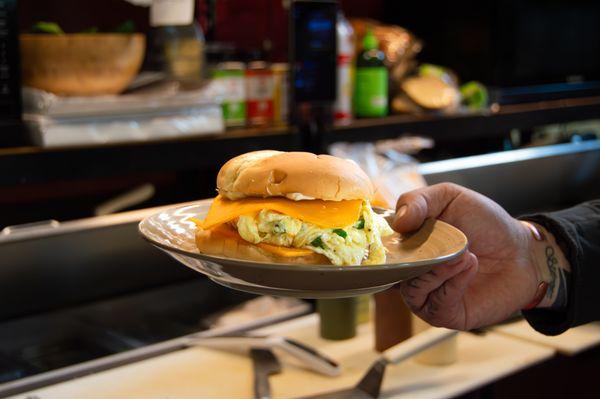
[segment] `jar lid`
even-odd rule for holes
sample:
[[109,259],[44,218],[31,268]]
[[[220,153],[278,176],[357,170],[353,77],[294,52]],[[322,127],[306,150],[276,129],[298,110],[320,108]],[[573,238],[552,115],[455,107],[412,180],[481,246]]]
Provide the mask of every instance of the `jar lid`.
[[221,70],[244,70],[245,68],[245,64],[241,62],[231,61],[225,61],[227,62],[222,62],[218,64],[217,63],[217,68]]
[[165,26],[180,26],[192,24],[194,15],[194,0],[154,0],[150,9],[150,24],[152,27]]

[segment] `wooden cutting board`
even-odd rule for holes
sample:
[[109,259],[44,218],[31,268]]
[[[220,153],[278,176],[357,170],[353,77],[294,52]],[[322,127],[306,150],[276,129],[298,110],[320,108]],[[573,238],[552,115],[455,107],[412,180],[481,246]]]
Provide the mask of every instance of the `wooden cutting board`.
[[[60,399],[75,398],[98,399],[147,399],[252,398],[252,362],[244,351],[228,352],[196,347],[184,350],[27,393],[12,398]],[[421,365],[412,361],[388,367],[382,393],[388,398],[447,398],[466,392],[553,356],[553,349],[495,333],[489,333],[483,336],[461,333],[458,338],[458,360],[454,365],[439,367]],[[340,377],[326,377],[306,370],[285,354],[279,354],[284,369],[281,374],[271,377],[271,384],[274,398],[291,398],[348,387],[356,383],[377,356],[373,349],[373,337],[371,325],[364,325],[360,327],[358,336],[350,340],[336,342],[322,340],[317,335],[318,320],[316,315],[310,315],[261,330],[266,333],[283,334],[314,346],[341,363],[344,371]]]

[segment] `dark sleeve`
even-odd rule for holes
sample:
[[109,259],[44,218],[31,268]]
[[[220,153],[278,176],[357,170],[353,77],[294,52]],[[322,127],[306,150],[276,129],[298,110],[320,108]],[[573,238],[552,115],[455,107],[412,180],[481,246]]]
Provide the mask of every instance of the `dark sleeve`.
[[553,234],[571,266],[570,280],[568,284],[568,297],[567,308],[563,311],[536,309],[522,312],[524,316],[533,328],[546,335],[558,335],[570,328],[592,321],[600,320],[600,200],[594,200],[568,209],[556,212],[530,215],[519,218],[541,225]]

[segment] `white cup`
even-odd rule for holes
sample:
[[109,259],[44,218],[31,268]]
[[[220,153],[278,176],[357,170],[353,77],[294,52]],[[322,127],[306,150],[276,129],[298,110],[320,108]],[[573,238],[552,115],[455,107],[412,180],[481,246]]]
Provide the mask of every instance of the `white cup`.
[[[457,335],[454,336],[419,354],[414,357],[414,360],[422,364],[438,366],[450,365],[457,361]],[[414,315],[412,315],[412,336],[432,327],[430,325]]]

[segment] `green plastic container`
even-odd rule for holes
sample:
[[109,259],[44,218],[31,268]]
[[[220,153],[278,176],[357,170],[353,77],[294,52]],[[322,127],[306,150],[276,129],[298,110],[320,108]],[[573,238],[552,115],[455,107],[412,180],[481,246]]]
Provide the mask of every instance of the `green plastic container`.
[[343,340],[352,338],[356,335],[356,331],[358,311],[358,305],[359,299],[355,297],[351,298],[329,299],[321,299],[317,300],[317,308],[320,318],[320,337],[331,340]]

